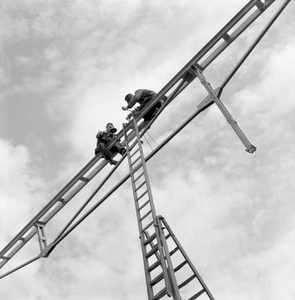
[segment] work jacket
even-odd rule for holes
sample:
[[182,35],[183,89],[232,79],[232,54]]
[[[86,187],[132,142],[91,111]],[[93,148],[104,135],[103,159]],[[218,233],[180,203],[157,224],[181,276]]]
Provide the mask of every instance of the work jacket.
[[128,108],[132,108],[136,103],[139,103],[141,107],[145,106],[156,94],[155,92],[150,90],[144,89],[138,89],[137,91],[136,89],[134,96],[128,104],[127,106]]
[[106,144],[112,140],[112,139],[117,138],[117,135],[113,133],[105,131],[99,131],[96,136],[97,140],[97,146],[100,143]]

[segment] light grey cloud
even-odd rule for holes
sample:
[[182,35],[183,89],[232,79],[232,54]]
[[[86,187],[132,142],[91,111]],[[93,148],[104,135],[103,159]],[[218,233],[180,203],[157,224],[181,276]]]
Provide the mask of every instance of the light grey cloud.
[[[1,172],[1,192],[2,210],[0,225],[1,249],[93,156],[96,132],[111,120],[119,129],[125,120],[125,113],[121,111],[124,95],[139,88],[161,89],[183,66],[246,2],[228,1],[222,2],[152,1],[148,3],[137,1],[87,1],[64,2],[56,1],[20,1],[16,4],[5,3],[5,30],[0,42],[11,64],[11,78],[1,97],[1,104],[5,109],[6,129],[1,136],[1,150],[3,161]],[[216,106],[212,107],[193,121],[160,152],[148,164],[157,212],[165,217],[216,298],[261,299],[266,295],[268,299],[290,299],[294,293],[292,278],[292,264],[293,192],[294,164],[293,95],[292,91],[294,42],[292,38],[294,6],[290,5],[243,66],[222,95],[222,99],[247,136],[258,149],[257,154],[250,157]],[[48,259],[43,259],[3,279],[4,287],[0,292],[3,299],[82,299],[118,299],[141,299],[146,297],[142,260],[130,183],[123,186],[60,244]],[[150,130],[150,135],[159,143],[176,127],[189,116],[206,94],[203,87],[195,80],[167,109]],[[205,74],[214,87],[218,85],[259,31],[266,17],[261,17],[261,21],[232,46]],[[48,236],[54,238],[104,176],[100,175],[46,227]],[[128,171],[126,163],[104,189],[94,198],[95,202]],[[25,252],[18,255],[17,262],[39,249],[33,240]],[[144,147],[147,154],[150,150],[146,141]]]

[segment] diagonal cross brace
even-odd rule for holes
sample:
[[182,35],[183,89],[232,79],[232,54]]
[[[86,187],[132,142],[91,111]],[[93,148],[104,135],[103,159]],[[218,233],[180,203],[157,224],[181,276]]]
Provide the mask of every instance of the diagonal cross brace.
[[211,99],[215,102],[218,108],[219,108],[226,119],[240,139],[246,148],[246,151],[250,153],[254,153],[256,151],[256,147],[251,144],[240,128],[237,123],[232,117],[230,113],[228,111],[225,106],[219,98],[218,95],[218,89],[214,91],[210,84],[206,79],[200,69],[198,68],[195,65],[191,67],[191,69],[198,78],[209,94]]

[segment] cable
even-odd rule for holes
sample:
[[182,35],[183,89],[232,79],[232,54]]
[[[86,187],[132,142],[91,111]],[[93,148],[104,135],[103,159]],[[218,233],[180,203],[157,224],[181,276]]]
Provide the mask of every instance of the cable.
[[152,151],[153,151],[153,149],[146,137],[145,135],[144,137],[145,139]]
[[147,132],[147,133],[149,136],[157,146],[159,146],[157,142],[153,139],[151,135]]

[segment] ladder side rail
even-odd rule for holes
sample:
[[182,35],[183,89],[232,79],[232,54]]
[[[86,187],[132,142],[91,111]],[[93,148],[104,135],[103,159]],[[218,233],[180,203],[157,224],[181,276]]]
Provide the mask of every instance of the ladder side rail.
[[[108,192],[91,208],[75,223],[54,243],[56,244],[58,243],[63,239],[79,225],[83,221],[109,197],[123,184],[130,178],[130,173],[129,173],[124,177]],[[176,132],[171,134],[170,136],[165,139],[163,143],[162,143],[149,154],[145,159],[146,162],[150,159],[168,143],[171,139],[175,137],[175,135],[181,131],[192,119],[198,115],[200,111],[198,111],[196,115],[196,113],[192,115],[189,119],[180,126],[178,128]]]
[[[164,251],[163,247],[161,243],[160,232],[159,227],[157,221],[156,212],[150,183],[145,160],[143,153],[142,145],[140,141],[140,137],[138,129],[136,120],[134,118],[133,120],[134,126],[136,133],[138,144],[140,151],[141,162],[144,172],[145,179],[149,197],[149,203],[151,208],[153,221],[154,223],[157,243],[160,256],[160,259],[163,272],[167,295],[170,296],[172,295],[171,286],[165,262],[164,255]],[[144,248],[146,247],[143,245],[144,240],[143,238],[142,243],[143,249]],[[144,259],[147,260],[147,258]]]
[[[144,175],[144,179],[148,194],[148,202],[150,206],[151,215],[154,225],[154,230],[156,235],[157,245],[157,251],[159,251],[160,260],[164,278],[165,284],[165,293],[170,296],[171,294],[171,287],[165,263],[164,256],[163,248],[161,246],[159,233],[158,229],[156,225],[156,215],[151,188],[149,180],[141,143],[138,129],[136,120],[133,118],[134,129],[136,134],[137,145],[138,145],[141,162],[140,164],[143,170]],[[128,143],[127,144],[127,148],[131,179],[133,193],[135,204],[139,231],[142,251],[144,263],[145,275],[148,294],[149,298],[153,300],[154,292],[151,283],[152,280],[150,272],[148,270],[149,266],[145,242],[145,233],[143,229],[142,222],[143,218],[140,214],[140,209],[136,189],[134,174],[132,167],[131,155]],[[124,131],[125,137],[126,135],[126,131]],[[148,227],[151,228],[151,226]]]
[[[155,255],[157,260],[153,265],[149,266],[150,269],[151,267],[151,271],[155,269],[157,266],[161,265],[163,271],[162,275],[161,273],[153,279],[153,281],[160,282],[160,280],[164,279],[165,283],[165,287],[161,289],[158,293],[154,298],[156,299],[160,299],[162,297],[166,294],[170,297],[176,295],[173,291],[172,283],[170,278],[169,270],[166,266],[165,259],[165,253],[162,241],[160,240],[160,244],[158,240],[157,243],[159,244],[154,245],[153,241],[149,241],[151,248],[157,247],[157,245],[159,249],[159,253],[155,252],[154,255]],[[155,224],[154,223],[155,229],[159,231],[159,238],[161,239],[161,234],[159,228],[159,223]],[[146,237],[146,241],[148,241],[150,237],[148,233],[149,232],[145,232]],[[180,300],[182,299],[178,299],[176,300]],[[155,233],[157,236],[156,232]]]
[[[149,161],[154,155],[155,155],[167,144],[184,128],[196,117],[203,111],[214,103],[213,101],[207,103],[207,105],[202,107],[203,108],[197,110],[186,120],[172,133],[161,143],[150,153],[145,157],[145,162]],[[99,206],[110,196],[124,183],[130,178],[130,173],[129,173],[124,177],[104,196],[90,209],[67,231],[65,235],[63,235],[64,237],[67,235],[85,219]],[[206,100],[207,96],[205,99]]]
[[[89,174],[87,178],[90,180],[84,181],[83,176],[102,158],[102,154],[98,154],[83,167],[80,172],[75,175],[60,191],[56,196],[54,196],[34,218],[29,222],[27,224],[6,246],[0,251],[0,257],[5,255],[5,253],[27,233],[34,225],[38,221],[61,199],[63,195],[67,193],[79,180],[82,180],[83,185],[76,189],[79,191],[86,185],[83,183],[88,183],[92,179],[107,165],[106,161],[101,162],[98,167]],[[112,141],[107,145],[110,149],[115,145],[116,141]],[[67,200],[61,208],[66,204],[72,199],[72,197]],[[74,196],[76,194],[76,193],[72,195]]]
[[[79,225],[92,213],[107,199],[122,185],[130,178],[130,173],[129,173],[124,177],[107,193],[82,216],[55,242],[55,246],[60,242],[67,236]],[[156,154],[167,144],[185,127],[196,117],[203,111],[213,104],[214,102],[213,101],[209,102],[207,100],[207,96],[202,102],[205,100],[207,101],[206,105],[202,106],[202,108],[197,110],[185,121],[172,133],[149,154],[147,156],[145,159],[146,163],[148,161]],[[37,228],[33,227],[34,232],[32,236],[36,233],[36,229]],[[3,262],[1,263],[0,264],[0,268],[4,265]],[[3,258],[4,261],[7,259]]]
[[[0,259],[5,256],[5,254],[15,246],[20,240],[24,240],[23,237],[33,228],[35,223],[39,221],[58,202],[62,201],[41,221],[46,223],[56,215],[76,194],[92,179],[108,164],[105,160],[100,163],[92,172],[88,174],[87,180],[82,179],[85,174],[97,163],[102,156],[101,154],[98,154],[58,193],[51,201],[47,203],[43,209],[8,243],[0,252]],[[20,245],[16,245],[17,251],[12,251],[14,256],[21,248],[38,232],[34,230],[34,234],[29,234],[28,236],[29,238],[26,237],[25,242]],[[83,181],[77,186],[63,199],[62,196],[70,190],[79,180]],[[108,148],[112,148],[116,141],[113,141],[108,144]],[[4,265],[0,261],[0,269]]]
[[[10,243],[0,252],[0,256],[4,256],[5,252],[8,252],[5,250],[9,249],[9,245],[13,245],[12,244],[17,242],[22,239],[23,234],[25,234],[28,228],[29,231],[30,227],[24,228],[26,228],[23,232],[22,230],[22,234],[20,234]],[[276,0],[272,0],[270,1],[266,1],[264,6],[268,6],[274,2]],[[94,165],[98,159],[96,156],[94,159],[95,160]],[[53,204],[54,204],[60,199],[56,199]],[[81,180],[81,177],[76,179],[78,180],[74,181],[77,182],[80,178]],[[40,218],[37,218],[37,219],[33,221],[36,221]],[[257,1],[256,1],[255,4],[259,2]],[[55,200],[55,198],[51,200]],[[89,170],[91,167],[90,165]],[[75,179],[74,177],[73,181]],[[69,185],[71,183],[70,181]],[[65,189],[67,187],[66,185]],[[58,197],[58,196],[59,195],[55,196]],[[47,208],[49,208],[48,205]],[[93,160],[90,162],[91,163]],[[48,204],[50,204],[49,202]],[[181,76],[180,77],[181,79]],[[164,93],[163,94],[164,96]]]
[[[135,180],[134,173],[132,170],[132,166],[130,148],[128,141],[126,144],[128,161],[129,163],[131,182],[132,186],[133,196],[135,200],[135,204],[137,219],[138,226],[140,238],[141,243],[143,243],[144,237],[142,225],[140,221],[141,215],[140,217],[140,212],[138,208],[138,205],[136,200],[137,196],[135,184]],[[147,253],[145,247],[140,247],[142,248],[142,252],[144,267],[145,277],[148,296],[148,300],[152,300],[154,295],[153,290],[149,282],[151,282],[151,276],[149,272],[147,271],[148,269],[148,263],[146,259],[146,255]],[[127,139],[127,131],[124,130],[124,123],[123,125],[123,131],[125,138],[126,141]],[[136,135],[135,139],[137,140],[138,148],[140,143],[140,141],[139,143]]]
[[140,141],[140,137],[138,129],[136,120],[134,119],[133,119],[135,131],[136,133],[138,144],[140,151],[139,150],[141,161],[142,167],[144,171],[147,188],[149,197],[151,209],[152,209],[152,213],[154,222],[156,221],[156,212],[155,208],[152,194],[151,189],[151,187],[147,171],[147,169],[144,156],[143,153],[142,145]]
[[173,232],[167,222],[163,216],[159,216],[160,219],[163,223],[167,230],[171,236],[171,237],[177,246],[179,250],[185,258],[187,260],[188,264],[192,271],[195,275],[201,285],[205,290],[210,300],[215,300],[212,294],[203,280],[191,261],[183,248]]
[[220,88],[221,90],[217,97],[219,97],[222,91],[227,84],[238,70],[251,53],[253,51],[260,41],[268,31],[279,16],[290,2],[292,0],[285,0],[285,1],[277,11],[271,19],[257,37],[244,54],[234,67],[229,73],[225,80],[221,83]]
[[[203,111],[213,104],[215,102],[211,101],[200,109],[197,110],[185,121],[172,133],[156,148],[145,158],[146,162],[151,158],[159,151],[185,127],[196,117]],[[114,192],[125,182],[129,179],[130,175],[131,174],[127,174],[120,182],[103,197],[102,197],[98,203],[97,203],[82,216],[68,231],[64,233],[60,240],[64,238],[71,232],[84,220]],[[17,237],[18,237],[13,243],[11,242],[1,251],[0,255],[0,259],[5,256],[5,253],[15,244],[19,241],[22,237],[30,228],[26,228],[26,230],[23,229]],[[29,239],[36,234],[36,230],[33,225],[37,220],[33,219],[31,228],[32,227],[34,231],[32,235],[31,233],[28,239]],[[5,258],[4,261],[0,263],[0,268],[6,263]],[[140,124],[139,129],[140,130],[144,128],[144,124]],[[207,97],[201,102],[203,103]],[[28,242],[28,240],[25,241]]]
[[157,216],[157,223],[160,234],[160,239],[162,243],[164,250],[166,261],[167,261],[169,278],[170,278],[173,291],[174,300],[182,300],[181,296],[180,295],[176,279],[172,262],[169,252],[168,246],[166,240],[165,235],[163,231],[161,220],[160,216]]
[[[146,110],[151,107],[176,83],[181,78],[185,75],[189,66],[196,62],[210,50],[224,35],[228,31],[246,14],[255,6],[257,1],[250,1],[244,8],[240,10],[241,11],[221,29],[191,60],[187,63],[185,67],[181,69],[181,70],[157,95],[150,105],[147,105]],[[79,180],[79,178],[89,170],[96,162],[96,161],[91,160],[89,164],[84,167],[73,179],[63,190],[52,199],[52,201],[43,209],[47,211],[51,206],[50,204],[52,203],[52,205],[57,201],[60,196]],[[265,3],[265,8],[269,7],[275,0],[270,0]],[[38,215],[31,221],[33,223],[39,219]],[[18,236],[22,236],[21,231],[13,242],[15,242],[19,239]],[[123,136],[122,130],[118,135],[119,138]],[[116,142],[112,142],[109,147],[110,149]],[[23,234],[26,230],[25,226]],[[145,110],[141,113],[144,114]],[[30,225],[27,229],[31,227]],[[42,211],[39,213],[42,214]]]

